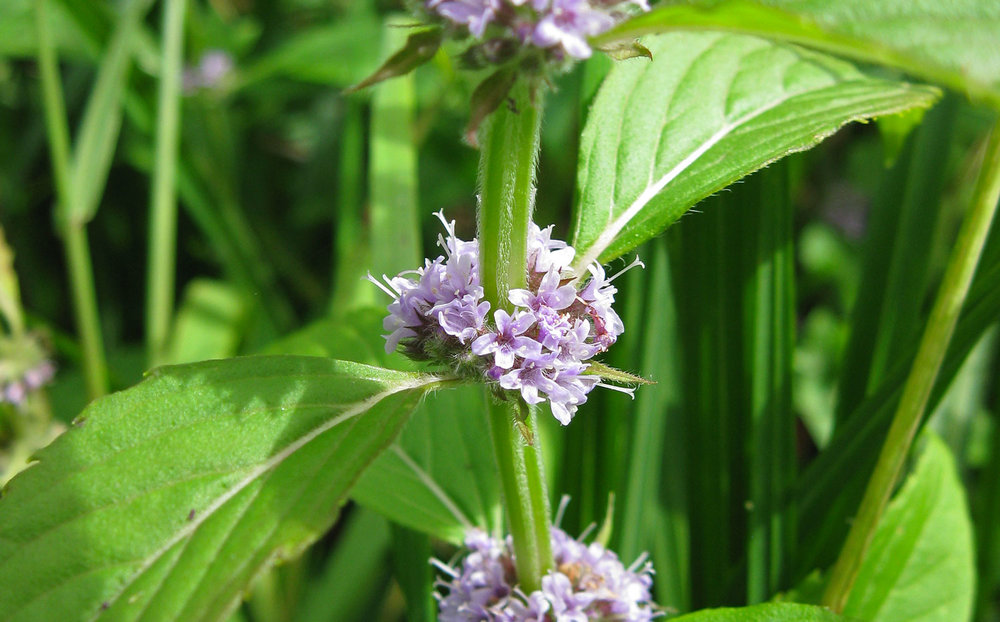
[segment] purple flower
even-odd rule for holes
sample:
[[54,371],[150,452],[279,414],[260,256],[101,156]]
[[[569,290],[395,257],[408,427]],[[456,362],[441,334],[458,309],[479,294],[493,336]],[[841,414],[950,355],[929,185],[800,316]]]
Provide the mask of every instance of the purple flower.
[[490,302],[480,301],[481,296],[466,294],[460,298],[456,298],[446,303],[439,303],[432,308],[432,312],[436,314],[439,324],[447,334],[457,337],[462,344],[477,338],[483,326],[486,315],[490,307]]
[[541,353],[541,345],[535,340],[522,335],[535,323],[535,318],[531,314],[521,312],[511,316],[505,310],[501,309],[494,312],[495,326],[495,332],[486,333],[475,340],[472,344],[471,349],[473,353],[483,357],[493,352],[496,367],[508,370],[512,367],[517,356],[524,358],[538,357]]
[[548,402],[555,417],[565,426],[595,386],[605,386],[631,394],[631,390],[601,384],[599,376],[588,374],[588,360],[606,350],[624,330],[621,319],[612,308],[617,290],[611,282],[630,268],[643,265],[637,260],[615,275],[607,278],[601,265],[586,266],[590,278],[581,283],[570,264],[576,251],[563,241],[552,239],[552,225],[543,229],[533,225],[529,228],[526,288],[510,290],[508,300],[515,306],[512,313],[502,309],[495,310],[490,325],[487,314],[490,309],[479,280],[478,242],[458,239],[454,224],[438,214],[447,234],[438,238],[445,255],[426,261],[423,267],[380,281],[369,275],[368,279],[392,298],[384,323],[387,353],[401,347],[411,357],[452,366],[457,375],[490,383],[498,390],[517,391],[528,404]]
[[615,554],[597,543],[586,544],[571,538],[559,528],[552,528],[552,545],[556,569],[543,576],[541,589],[525,594],[518,586],[511,542],[494,539],[478,529],[471,530],[465,539],[469,554],[455,567],[436,561],[432,562],[448,577],[436,583],[448,593],[438,595],[441,622],[496,620],[513,622],[572,621],[584,622],[597,619],[645,622],[660,615],[651,602],[652,568],[642,555],[630,568],[626,568]]
[[586,38],[608,30],[615,22],[611,15],[599,9],[592,8],[587,0],[553,0],[551,8],[538,22],[533,34],[533,43],[541,48],[561,45],[570,56],[580,59],[587,59],[592,53]]
[[447,19],[457,24],[467,26],[471,34],[477,37],[482,37],[486,28],[495,16],[500,0],[431,0],[427,3],[428,7]]
[[588,58],[592,52],[586,38],[605,32],[627,15],[628,11],[617,7],[632,4],[646,11],[650,10],[646,0],[615,1],[611,0],[426,0],[425,5],[428,10],[456,26],[465,26],[475,38],[483,39],[488,27],[492,24],[488,43],[514,42],[521,48],[539,50],[557,63],[567,56],[578,59]]
[[572,304],[577,295],[575,287],[569,284],[560,286],[561,278],[559,271],[553,269],[546,272],[535,292],[525,289],[511,289],[508,295],[509,301],[515,305],[526,307],[536,312],[543,308],[559,311],[567,308]]

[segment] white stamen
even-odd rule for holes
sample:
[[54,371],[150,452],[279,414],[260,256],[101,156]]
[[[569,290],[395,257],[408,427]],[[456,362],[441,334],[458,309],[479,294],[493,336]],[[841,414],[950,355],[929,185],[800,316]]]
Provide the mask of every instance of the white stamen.
[[596,523],[591,523],[584,529],[576,539],[577,542],[583,542],[596,528]]
[[[388,295],[394,299],[398,299],[398,293],[395,293],[371,275],[370,271],[366,276],[366,280],[372,283],[378,287]],[[384,274],[382,278],[386,278]]]
[[557,527],[561,526],[561,522],[565,511],[571,499],[569,495],[564,494],[561,498],[553,524]]
[[634,394],[636,389],[628,387],[622,387],[599,382],[595,385],[605,388],[627,394],[634,400],[635,398]]
[[383,274],[382,277],[385,282],[397,295],[403,293],[393,282],[387,275]]
[[630,572],[636,572],[636,569],[646,562],[649,556],[647,552],[644,551],[639,555],[633,563],[626,569]]
[[459,576],[456,570],[451,567],[443,562],[435,558],[430,558],[430,564],[442,572],[452,577],[452,578],[456,578]]
[[636,256],[632,263],[631,263],[620,271],[606,280],[606,284],[611,282],[632,268],[637,266],[645,268],[645,264]]

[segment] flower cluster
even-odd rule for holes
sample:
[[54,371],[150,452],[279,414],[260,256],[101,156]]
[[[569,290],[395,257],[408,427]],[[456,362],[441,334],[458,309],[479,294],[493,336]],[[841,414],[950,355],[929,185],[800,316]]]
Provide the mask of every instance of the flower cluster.
[[648,0],[426,0],[425,5],[428,10],[454,25],[466,27],[473,36],[486,41],[488,50],[519,49],[529,46],[542,50],[558,58],[569,57],[580,59],[588,58],[592,53],[586,38],[605,32],[627,15],[627,5],[634,5],[649,11]]
[[23,334],[0,337],[0,403],[6,402],[18,406],[23,404],[28,395],[49,382],[55,374],[55,366],[46,356],[45,348],[37,337],[28,333]]
[[587,373],[587,360],[609,348],[625,328],[612,306],[617,290],[611,282],[627,269],[642,263],[637,260],[617,274],[607,277],[601,264],[588,265],[589,279],[578,279],[571,266],[576,251],[564,242],[551,238],[552,226],[541,229],[532,224],[528,235],[527,288],[510,290],[508,300],[513,306],[512,312],[497,308],[489,319],[490,303],[483,300],[484,292],[479,282],[478,241],[464,241],[455,236],[455,221],[449,222],[438,212],[448,237],[438,236],[446,255],[425,261],[424,267],[391,278],[384,276],[385,285],[369,275],[369,279],[394,298],[383,324],[386,331],[386,352],[392,352],[401,345],[409,357],[446,364],[461,376],[483,380],[508,391],[517,391],[530,405],[549,401],[553,415],[565,426],[593,388],[598,385],[632,394],[632,390],[601,383],[599,376]]
[[447,594],[439,596],[439,619],[443,622],[490,621],[515,622],[583,621],[593,619],[637,622],[650,620],[659,615],[650,603],[650,590],[653,570],[644,555],[626,569],[617,555],[596,542],[588,544],[571,538],[559,528],[552,528],[552,546],[556,568],[542,578],[541,589],[527,594],[518,588],[511,541],[502,542],[479,530],[471,530],[464,541],[470,552],[457,568],[438,562],[436,566],[450,578],[446,581],[439,580],[438,585],[447,589]]

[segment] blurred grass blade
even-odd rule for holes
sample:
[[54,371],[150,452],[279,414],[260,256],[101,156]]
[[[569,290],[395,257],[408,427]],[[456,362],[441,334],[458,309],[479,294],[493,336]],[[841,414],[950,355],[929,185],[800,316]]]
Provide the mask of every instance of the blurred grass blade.
[[799,0],[698,0],[684,3],[666,3],[650,12],[639,15],[594,39],[595,44],[631,39],[644,34],[678,30],[720,30],[748,34],[808,46],[864,62],[893,67],[988,102],[995,107],[1000,106],[1000,42],[995,35],[1000,29],[1000,13],[993,2],[980,0],[944,3],[920,3],[907,0],[839,0],[835,2],[803,2]]
[[148,359],[151,365],[156,365],[163,359],[174,309],[177,213],[176,190],[176,176],[180,130],[180,83],[183,66],[183,41],[186,0],[164,0],[161,67],[160,71],[156,123],[154,167],[150,203],[149,236],[145,333]]
[[338,620],[357,620],[370,619],[372,612],[368,610],[373,596],[385,582],[386,565],[391,539],[390,524],[377,513],[357,507],[348,517],[336,540],[336,545],[321,569],[309,578],[301,601],[294,617],[295,622],[328,622]]
[[[417,169],[413,127],[415,97],[414,76],[407,74],[375,86],[372,101],[370,170],[369,174],[372,274],[393,276],[404,270],[414,269],[421,265],[423,257],[420,247],[420,222],[417,204]],[[389,20],[382,46],[384,53],[394,51],[404,43],[406,32],[401,26],[412,22],[412,18],[395,18]]]
[[38,40],[38,61],[42,85],[43,103],[52,169],[55,179],[57,201],[55,219],[63,239],[71,286],[75,321],[84,354],[83,366],[89,398],[101,397],[108,389],[108,374],[87,233],[84,225],[74,225],[65,215],[74,212],[81,197],[74,186],[71,171],[69,134],[66,110],[59,73],[58,61],[49,29],[48,0],[36,0],[34,7]]
[[678,305],[678,325],[691,327],[681,332],[683,407],[689,421],[686,438],[691,544],[691,607],[766,601],[787,581],[794,523],[786,497],[793,478],[795,428],[791,405],[792,349],[794,340],[792,218],[787,162],[780,162],[756,174],[726,193],[703,202],[700,213],[685,219],[676,227],[674,269],[678,290],[684,292],[684,305]]
[[427,535],[396,525],[392,525],[393,551],[393,567],[395,576],[406,598],[407,615],[405,619],[409,622],[434,622],[437,618],[437,602],[434,597],[434,570],[430,563],[432,555],[431,542]]
[[746,268],[742,263],[741,243],[744,234],[735,217],[748,195],[745,183],[728,192],[702,202],[699,215],[683,219],[674,229],[674,253],[670,258],[678,291],[684,292],[684,305],[678,305],[678,324],[687,328],[681,332],[683,411],[688,419],[686,443],[688,462],[686,475],[689,494],[691,609],[744,602],[745,594],[741,578],[730,571],[742,556],[747,513],[744,507],[747,482],[745,439],[749,402],[744,377],[743,291],[741,286]]
[[275,77],[285,77],[320,84],[326,87],[335,86],[345,87],[359,81],[375,69],[378,61],[377,55],[372,53],[372,42],[378,41],[383,25],[372,16],[365,13],[348,20],[336,21],[332,23],[293,33],[288,39],[254,59],[236,75],[234,89],[245,90]]
[[129,77],[129,72],[135,40],[152,0],[130,0],[125,5],[114,34],[109,40],[78,130],[72,165],[73,186],[80,196],[73,206],[74,211],[64,216],[79,225],[90,221],[96,213],[105,186],[115,150],[123,116],[123,96]]
[[344,99],[345,106],[340,137],[338,170],[338,188],[333,212],[335,249],[332,257],[334,278],[330,307],[332,314],[355,308],[376,306],[376,289],[364,280],[364,275],[371,269],[370,262],[369,241],[366,234],[364,209],[365,187],[364,127],[361,102],[356,98]]
[[[628,469],[621,516],[618,520],[620,536],[617,551],[626,564],[646,550],[652,554],[654,567],[661,569],[654,584],[658,603],[681,612],[689,610],[689,543],[686,433],[687,419],[681,406],[677,336],[678,319],[665,239],[656,239],[647,247],[652,253],[646,260],[648,291],[644,321],[640,324],[647,335],[642,352],[641,371],[657,384],[640,388],[636,395],[634,422],[628,457]],[[662,538],[663,546],[649,547]]]
[[768,600],[783,586],[792,554],[794,523],[787,497],[795,472],[795,420],[791,405],[791,388],[795,317],[794,288],[795,258],[792,241],[793,208],[789,188],[788,160],[782,160],[746,182],[747,201],[730,221],[744,231],[745,264],[751,271],[744,283],[745,376],[749,383],[750,408],[747,435],[748,466],[747,545],[747,603],[754,604]]
[[851,315],[851,332],[839,380],[836,425],[842,425],[866,396],[882,383],[890,365],[918,338],[931,267],[931,248],[936,225],[942,208],[941,198],[945,179],[943,161],[952,140],[952,127],[957,101],[953,96],[944,99],[927,114],[921,127],[913,134],[893,166],[882,178],[882,183],[873,201],[861,272],[862,278]]

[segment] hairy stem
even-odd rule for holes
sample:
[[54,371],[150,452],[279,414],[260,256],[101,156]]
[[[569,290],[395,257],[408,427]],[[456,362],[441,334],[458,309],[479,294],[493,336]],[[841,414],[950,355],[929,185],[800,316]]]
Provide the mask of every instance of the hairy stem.
[[1000,191],[1000,129],[995,124],[987,147],[971,209],[965,219],[948,263],[944,277],[885,442],[844,546],[832,571],[822,603],[836,612],[841,612],[845,606],[880,519],[895,486],[921,421],[932,388],[969,288],[995,212]]
[[479,176],[480,200],[478,223],[481,280],[487,300],[493,309],[513,309],[507,298],[508,290],[526,286],[527,234],[534,203],[534,184],[540,133],[541,101],[534,101],[529,86],[522,81],[515,85],[507,102],[494,112],[484,125],[480,138],[481,151]]
[[[492,309],[512,309],[507,296],[509,289],[526,287],[527,237],[533,207],[535,172],[539,143],[541,103],[528,84],[521,82],[514,87],[507,102],[491,115],[481,131],[480,198],[478,218],[481,282]],[[520,587],[527,593],[540,587],[541,577],[553,566],[550,530],[550,515],[538,443],[534,438],[535,418],[524,403],[498,403],[490,402],[488,415],[496,460],[502,485],[514,548]]]

